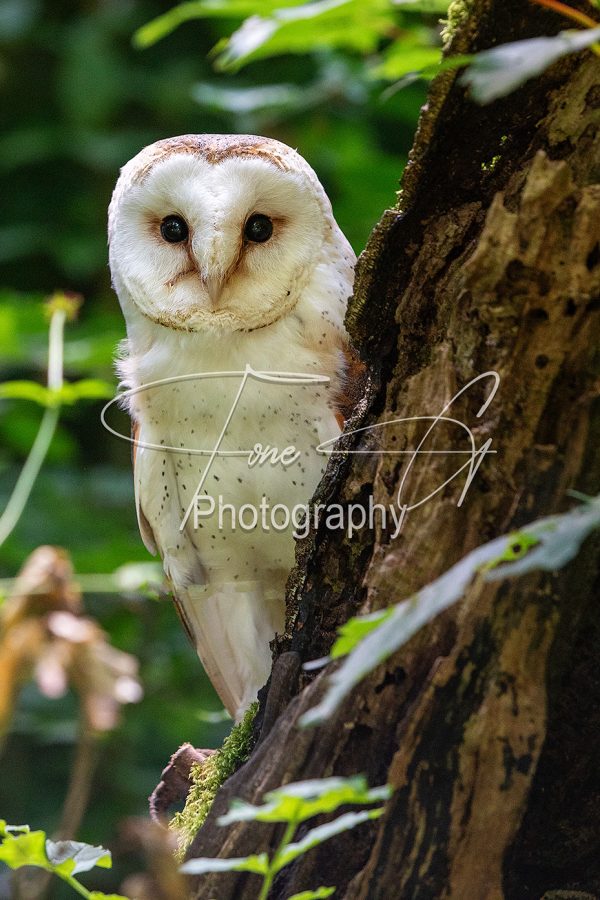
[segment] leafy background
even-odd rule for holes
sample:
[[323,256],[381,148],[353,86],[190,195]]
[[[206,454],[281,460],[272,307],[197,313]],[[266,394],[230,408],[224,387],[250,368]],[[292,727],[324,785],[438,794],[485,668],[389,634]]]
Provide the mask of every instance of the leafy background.
[[[47,328],[40,302],[55,289],[78,291],[86,298],[77,322],[66,327],[65,369],[67,378],[99,377],[115,383],[112,358],[125,330],[108,274],[105,228],[106,210],[119,167],[143,146],[161,137],[188,132],[254,132],[275,137],[299,149],[314,167],[331,198],[338,221],[358,252],[385,207],[392,204],[426,90],[422,81],[387,96],[384,87],[410,70],[428,65],[439,55],[439,11],[423,17],[374,0],[355,5],[361,16],[353,32],[348,19],[314,27],[297,40],[298,30],[281,31],[275,58],[255,58],[242,68],[229,54],[215,64],[208,55],[214,45],[240,25],[246,11],[295,5],[222,0],[220,16],[190,21],[144,49],[131,41],[137,30],[172,7],[156,0],[4,0],[0,8],[0,81],[4,125],[0,139],[0,183],[4,212],[0,228],[0,379],[45,380]],[[101,890],[116,890],[124,874],[137,864],[120,845],[119,822],[129,815],[147,814],[147,798],[169,756],[185,739],[200,747],[218,746],[231,725],[207,714],[221,708],[168,603],[110,593],[85,593],[85,609],[107,631],[114,645],[140,658],[144,699],[125,708],[122,726],[104,738],[91,803],[77,838],[113,848],[116,868],[88,880]],[[69,550],[78,573],[108,574],[125,563],[150,560],[139,538],[134,510],[128,445],[105,432],[98,419],[102,403],[82,402],[64,409],[48,458],[18,527],[0,550],[0,578],[13,578],[28,554],[40,544],[57,544]],[[47,700],[30,684],[23,692],[0,761],[0,815],[14,823],[27,822],[52,834],[65,795],[77,729],[76,699]],[[0,402],[0,509],[4,506],[39,425],[41,408],[20,399]],[[0,897],[7,884],[5,871],[0,876]],[[58,884],[51,896],[68,896]]]

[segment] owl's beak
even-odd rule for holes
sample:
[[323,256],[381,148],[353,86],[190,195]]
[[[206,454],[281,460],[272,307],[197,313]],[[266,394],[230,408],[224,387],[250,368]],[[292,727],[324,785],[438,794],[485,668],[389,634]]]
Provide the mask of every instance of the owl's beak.
[[224,282],[222,278],[217,276],[212,276],[208,277],[203,277],[202,280],[210,300],[213,309],[217,307],[222,293]]

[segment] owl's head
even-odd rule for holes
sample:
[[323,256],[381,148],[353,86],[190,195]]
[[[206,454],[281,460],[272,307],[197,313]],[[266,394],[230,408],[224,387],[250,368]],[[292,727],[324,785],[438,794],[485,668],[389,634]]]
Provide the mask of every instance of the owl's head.
[[110,264],[114,284],[126,315],[138,313],[169,328],[190,331],[246,331],[266,326],[290,312],[323,254],[324,242],[337,230],[328,200],[314,172],[294,150],[274,140],[252,136],[188,135],[157,142],[143,150],[122,169],[109,209]]

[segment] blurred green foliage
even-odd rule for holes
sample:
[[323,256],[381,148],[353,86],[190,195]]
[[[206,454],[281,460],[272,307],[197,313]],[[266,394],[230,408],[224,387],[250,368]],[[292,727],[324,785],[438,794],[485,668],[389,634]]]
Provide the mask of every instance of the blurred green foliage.
[[[112,360],[125,327],[108,279],[105,214],[119,167],[147,143],[170,135],[198,132],[264,133],[298,148],[315,169],[332,200],[337,219],[358,252],[385,207],[392,205],[426,89],[421,81],[382,100],[385,84],[439,58],[439,0],[429,1],[427,16],[419,14],[416,0],[391,5],[386,2],[321,3],[321,22],[284,22],[269,40],[278,41],[276,58],[262,59],[260,50],[241,56],[230,36],[243,29],[245,15],[258,7],[249,0],[213,0],[211,17],[191,20],[152,43],[140,30],[173,7],[159,0],[4,0],[0,7],[0,86],[4,122],[0,138],[0,183],[4,212],[0,229],[0,381],[29,379],[45,385],[47,329],[41,301],[56,288],[80,292],[86,299],[78,319],[66,332],[65,378],[107,380],[116,386]],[[230,726],[201,712],[221,708],[168,603],[112,593],[86,594],[86,612],[97,618],[116,646],[139,657],[145,694],[141,704],[126,707],[122,728],[106,737],[90,807],[78,839],[112,846],[115,864],[111,873],[102,873],[93,887],[116,891],[123,873],[140,863],[124,856],[118,840],[118,821],[129,814],[146,814],[146,800],[170,754],[186,739],[199,747],[218,746]],[[139,538],[135,517],[128,445],[108,434],[99,424],[100,402],[87,401],[64,409],[49,454],[20,524],[0,551],[0,578],[13,577],[29,552],[44,542],[67,548],[79,573],[110,573],[125,563],[150,559]],[[75,698],[49,701],[29,685],[25,690],[1,762],[0,813],[10,821],[27,822],[52,834],[66,789],[77,727]],[[9,397],[0,401],[0,504],[4,506],[37,431],[43,410],[36,403]],[[300,3],[266,2],[260,5],[262,16]],[[221,56],[217,71],[208,55],[216,45]],[[128,420],[122,414],[117,427],[128,434]]]
[[90,900],[128,900],[115,894],[108,895],[102,892],[89,892],[75,876],[80,873],[88,871],[96,866],[109,869],[112,865],[111,854],[103,848],[75,841],[65,841],[56,843],[48,839],[44,831],[31,831],[28,826],[12,826],[0,819],[0,859],[13,869],[17,869],[27,866],[33,866],[56,875],[70,885],[76,893]]

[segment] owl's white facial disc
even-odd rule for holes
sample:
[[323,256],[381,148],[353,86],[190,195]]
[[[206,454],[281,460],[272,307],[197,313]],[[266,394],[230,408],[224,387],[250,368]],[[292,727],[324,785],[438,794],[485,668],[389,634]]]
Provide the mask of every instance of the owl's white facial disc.
[[[191,331],[246,331],[267,326],[291,310],[315,267],[325,235],[324,195],[315,188],[313,172],[304,163],[301,169],[282,168],[260,155],[233,155],[214,162],[199,153],[175,149],[147,164],[148,149],[126,166],[117,186],[111,207],[110,263],[114,282],[126,315],[131,303],[148,318],[170,328]],[[164,237],[164,220],[175,215],[182,240],[170,241]],[[261,216],[257,231],[251,230],[255,216]],[[260,240],[269,230],[269,221],[273,231],[267,239]]]

